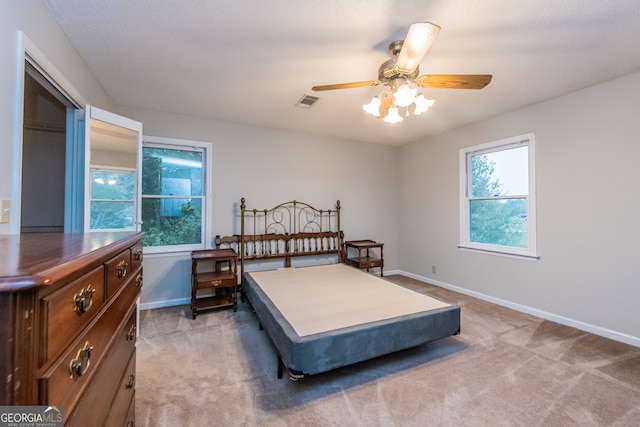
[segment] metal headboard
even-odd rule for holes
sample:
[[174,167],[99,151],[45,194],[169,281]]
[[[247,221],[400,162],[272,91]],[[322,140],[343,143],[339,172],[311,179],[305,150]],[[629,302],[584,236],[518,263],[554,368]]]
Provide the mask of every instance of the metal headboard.
[[291,259],[295,257],[308,256],[337,255],[339,263],[342,258],[343,242],[344,235],[340,227],[340,201],[337,200],[335,209],[317,209],[309,204],[295,200],[282,203],[269,209],[247,209],[245,198],[242,197],[240,206],[241,212],[241,219],[240,236],[216,237],[216,245],[225,244],[236,248],[240,256],[241,274],[244,273],[244,265],[245,261],[261,260],[284,259],[287,267],[291,267]]

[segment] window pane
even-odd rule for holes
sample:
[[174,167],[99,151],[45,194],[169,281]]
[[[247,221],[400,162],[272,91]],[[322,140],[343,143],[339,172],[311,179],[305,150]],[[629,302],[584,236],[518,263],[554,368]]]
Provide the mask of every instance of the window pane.
[[525,248],[527,247],[527,212],[526,199],[520,199],[488,200],[470,200],[470,242]]
[[528,189],[529,185],[528,180],[528,146],[522,146],[520,147],[471,156],[471,197],[487,197],[509,195],[528,195]]
[[105,229],[122,229],[134,227],[134,202],[124,201],[91,201],[90,227],[92,230]]
[[135,172],[129,172],[92,170],[91,199],[116,200],[135,200]]
[[142,230],[145,234],[143,240],[145,246],[185,245],[202,243],[202,200],[198,198],[185,199],[161,197],[163,198],[142,198]]
[[203,151],[198,151],[148,147],[143,147],[142,188],[142,195],[201,196],[203,189]]

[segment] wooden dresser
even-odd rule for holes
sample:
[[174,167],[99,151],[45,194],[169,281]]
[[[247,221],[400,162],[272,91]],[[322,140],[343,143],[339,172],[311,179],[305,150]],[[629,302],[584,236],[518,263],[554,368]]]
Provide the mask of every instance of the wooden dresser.
[[0,236],[0,376],[0,405],[47,405],[64,407],[64,426],[133,426],[135,422],[135,350],[137,322],[136,302],[142,285],[142,233],[102,233],[80,234],[31,234]]

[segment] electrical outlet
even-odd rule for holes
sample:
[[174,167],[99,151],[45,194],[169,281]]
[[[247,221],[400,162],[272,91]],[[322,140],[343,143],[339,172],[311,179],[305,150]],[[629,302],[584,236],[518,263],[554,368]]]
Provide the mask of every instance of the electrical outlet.
[[436,274],[436,266],[434,265],[432,265],[432,274]]
[[9,223],[10,221],[11,208],[11,204],[10,200],[2,200],[1,207],[1,212],[0,223]]

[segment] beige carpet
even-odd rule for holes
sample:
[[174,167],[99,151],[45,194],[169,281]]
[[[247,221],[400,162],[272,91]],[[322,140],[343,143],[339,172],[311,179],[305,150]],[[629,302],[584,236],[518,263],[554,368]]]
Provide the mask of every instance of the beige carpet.
[[294,382],[276,378],[277,360],[267,334],[259,329],[254,315],[246,305],[240,303],[238,311],[226,310],[203,312],[193,321],[188,305],[142,312],[137,354],[136,426],[497,426],[640,426],[640,349],[400,276],[391,276],[387,278],[462,306],[462,331],[460,335]]

